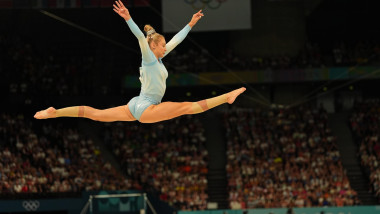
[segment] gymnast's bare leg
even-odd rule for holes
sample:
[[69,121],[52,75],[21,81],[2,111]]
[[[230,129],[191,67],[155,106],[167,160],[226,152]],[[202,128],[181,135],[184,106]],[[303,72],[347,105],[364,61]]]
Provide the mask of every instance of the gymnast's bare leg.
[[[144,111],[140,119],[140,123],[153,123],[170,119],[188,114],[197,114],[208,110],[219,105],[226,103],[232,104],[238,96],[246,90],[244,87],[222,95],[208,99],[196,102],[164,102],[157,105],[151,105]],[[62,117],[81,117],[103,122],[126,121],[134,121],[136,120],[131,113],[127,105],[117,107],[101,110],[86,106],[76,106],[58,109],[52,107],[38,112],[33,116],[37,119],[44,119]]]
[[220,105],[226,103],[232,104],[238,96],[247,89],[243,87],[238,89],[237,89],[228,93],[215,97],[208,99],[196,102],[164,102],[157,105],[151,105],[145,110],[141,116],[139,121],[142,123],[153,123],[157,122],[171,119],[182,115],[191,114],[197,114],[203,112]]
[[134,121],[136,120],[130,112],[127,104],[123,106],[119,106],[102,110],[93,108],[88,106],[76,106],[59,109],[56,109],[52,107],[49,108],[38,112],[33,116],[37,119],[44,119],[62,117],[81,117],[103,122],[126,121]]

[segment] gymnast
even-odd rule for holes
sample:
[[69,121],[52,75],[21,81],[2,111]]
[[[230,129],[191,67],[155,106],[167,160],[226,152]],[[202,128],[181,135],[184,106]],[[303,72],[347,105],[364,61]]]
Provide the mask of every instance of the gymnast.
[[38,112],[33,116],[37,119],[44,119],[62,117],[82,117],[103,122],[126,121],[138,121],[142,123],[154,123],[189,114],[197,114],[208,110],[219,105],[226,103],[232,104],[238,96],[247,89],[243,87],[219,96],[196,102],[161,102],[166,89],[166,81],[168,73],[163,63],[162,59],[176,47],[179,43],[183,41],[191,29],[204,15],[201,10],[194,14],[190,22],[167,43],[162,35],[158,33],[149,25],[145,25],[144,30],[147,36],[145,36],[132,19],[129,11],[120,0],[117,0],[113,6],[113,10],[124,19],[132,32],[136,36],[138,40],[142,55],[142,63],[140,69],[140,74],[141,90],[139,95],[131,99],[126,105],[100,110],[87,106],[75,106],[58,109],[51,107]]

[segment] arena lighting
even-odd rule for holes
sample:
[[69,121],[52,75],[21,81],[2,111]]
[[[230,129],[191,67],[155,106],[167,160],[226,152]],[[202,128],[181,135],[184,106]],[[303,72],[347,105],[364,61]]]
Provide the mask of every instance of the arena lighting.
[[190,97],[191,96],[191,92],[188,92],[187,91],[186,96]]

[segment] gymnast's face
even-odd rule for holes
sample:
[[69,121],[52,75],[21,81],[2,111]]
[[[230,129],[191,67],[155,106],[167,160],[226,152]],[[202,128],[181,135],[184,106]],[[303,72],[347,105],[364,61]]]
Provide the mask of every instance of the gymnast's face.
[[156,57],[161,58],[163,57],[166,51],[166,42],[164,38],[162,37],[158,42],[154,44],[152,48],[154,53],[155,53]]

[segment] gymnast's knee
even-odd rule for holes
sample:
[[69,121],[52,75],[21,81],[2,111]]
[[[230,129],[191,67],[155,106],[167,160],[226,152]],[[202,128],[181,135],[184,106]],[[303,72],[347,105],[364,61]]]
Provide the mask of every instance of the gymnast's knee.
[[85,108],[84,117],[91,119],[95,121],[101,121],[103,116],[102,112],[103,110],[96,109],[91,107],[87,107]]
[[188,115],[186,114],[193,114],[193,110],[192,105],[193,107],[194,102],[185,102],[181,103],[184,105],[181,106],[181,110],[184,114]]

